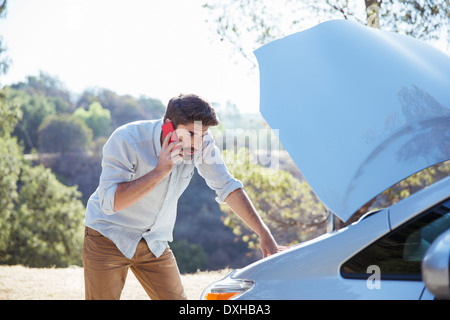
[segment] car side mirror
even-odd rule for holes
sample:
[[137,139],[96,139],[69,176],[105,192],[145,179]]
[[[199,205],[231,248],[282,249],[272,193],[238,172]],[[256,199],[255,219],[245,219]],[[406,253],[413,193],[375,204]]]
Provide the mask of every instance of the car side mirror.
[[450,299],[450,228],[437,238],[435,240],[426,252],[422,262],[422,276],[428,290],[438,299]]

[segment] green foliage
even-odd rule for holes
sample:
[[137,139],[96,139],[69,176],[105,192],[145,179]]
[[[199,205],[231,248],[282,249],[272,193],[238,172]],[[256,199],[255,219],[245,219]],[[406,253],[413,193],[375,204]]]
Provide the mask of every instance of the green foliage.
[[138,98],[138,102],[141,108],[148,114],[150,118],[155,118],[153,119],[161,118],[162,116],[165,112],[166,107],[164,106],[160,100],[148,97],[142,95]]
[[393,204],[405,198],[445,177],[450,176],[450,160],[432,166],[420,171],[401,181],[378,196],[374,201],[374,206],[381,207],[385,207]]
[[11,264],[22,264],[33,267],[46,267],[50,266],[63,267],[74,264],[81,264],[81,252],[83,237],[83,225],[84,207],[79,199],[80,194],[75,187],[67,187],[59,182],[49,169],[46,169],[42,166],[32,167],[25,165],[22,169],[20,180],[21,187],[19,194],[16,212],[9,219],[11,231],[6,252],[1,262]]
[[19,91],[11,89],[9,95],[11,103],[15,104],[20,106],[23,116],[15,130],[14,133],[19,139],[24,142],[25,150],[27,152],[34,148],[38,148],[38,128],[47,117],[55,115],[55,107],[49,102],[45,96],[35,95],[30,95],[23,91]]
[[0,252],[6,249],[6,244],[10,235],[10,227],[8,222],[10,218],[14,213],[14,207],[18,197],[16,185],[19,178],[22,156],[20,148],[17,143],[17,139],[10,135],[14,128],[14,126],[21,117],[20,109],[16,106],[9,106],[5,101],[5,89],[0,90]]
[[22,91],[31,96],[40,96],[44,97],[54,106],[57,113],[71,113],[74,108],[71,102],[71,95],[64,85],[59,79],[48,74],[42,71],[40,71],[38,76],[28,76],[25,82],[20,82],[11,86],[14,89]]
[[[107,137],[113,129],[125,123],[137,120],[161,118],[165,110],[164,105],[157,99],[141,96],[137,99],[128,95],[121,96],[107,89],[86,90],[78,99],[76,104],[72,103],[72,95],[60,80],[41,71],[38,76],[28,76],[26,81],[14,84],[4,89],[8,104],[21,107],[18,111],[23,114],[13,133],[25,147],[24,153],[30,153],[34,149],[44,152],[52,147],[52,141],[44,142],[44,146],[40,145],[40,136],[39,129],[48,124],[51,119],[71,114],[75,117],[68,118],[67,120],[81,119],[92,131],[94,141],[99,139],[100,143],[104,142],[101,138]],[[49,138],[68,136],[64,131],[56,132],[65,128],[61,126],[53,129]],[[64,152],[71,150],[71,146],[63,146],[58,142],[55,148]],[[75,129],[75,124],[71,129],[85,131],[81,128]],[[73,137],[66,144],[71,144]],[[89,137],[84,137],[89,143]],[[91,145],[85,148],[89,149]]]
[[15,104],[9,104],[5,101],[8,94],[7,88],[6,87],[0,90],[0,135],[9,136],[14,129],[17,123],[22,117],[22,113],[19,107]]
[[170,246],[175,256],[181,273],[193,273],[200,269],[204,267],[206,263],[206,255],[201,246],[197,244],[191,243],[186,239],[183,239],[172,242]]
[[20,118],[20,109],[16,106],[7,104],[3,92],[0,101],[0,122],[1,126],[0,135],[0,263],[9,264],[23,264],[29,266],[66,266],[70,264],[81,264],[82,223],[84,208],[79,198],[80,194],[75,187],[67,187],[60,183],[50,171],[41,166],[31,167],[24,159],[22,150],[18,145],[16,137],[11,137],[11,133]]
[[4,247],[10,231],[8,223],[10,216],[14,214],[14,206],[18,196],[16,187],[20,171],[20,166],[22,158],[21,151],[15,138],[0,137],[0,250]]
[[46,118],[50,117],[62,112],[62,110],[70,110],[68,103],[58,98],[46,96],[29,89],[17,89],[20,86],[15,85],[16,89],[13,88],[5,88],[7,95],[7,104],[19,106],[23,115],[21,119],[18,123],[14,131],[14,135],[18,137],[23,143],[25,148],[25,152],[29,152],[33,149],[39,149],[38,136],[38,129]]
[[15,214],[14,211],[15,205],[18,198],[17,187],[17,182],[19,178],[20,170],[22,159],[22,155],[16,139],[5,135],[0,137],[0,258],[1,256],[1,252],[6,249],[8,241],[11,231],[9,222],[11,217]]
[[[226,150],[223,155],[223,159],[233,159],[227,165],[231,173],[244,184],[246,192],[260,215],[274,235],[277,241],[284,244],[294,244],[317,235],[318,226],[323,226],[326,219],[325,209],[315,196],[306,181],[301,181],[285,170],[277,170],[254,164],[247,149],[242,148],[236,154],[228,155],[233,151]],[[236,215],[230,214],[224,221],[225,225],[233,229],[234,233],[248,243],[250,247],[256,248],[256,237]],[[225,212],[230,212],[227,205],[221,205],[221,209]]]
[[38,129],[46,118],[63,113],[72,113],[74,107],[70,100],[70,94],[59,80],[41,71],[38,76],[28,76],[26,81],[11,85],[11,87],[7,89],[8,93],[7,102],[19,106],[23,116],[14,130],[14,134],[25,147],[25,153],[29,153],[33,149],[39,149],[38,134]]
[[100,103],[105,108],[109,110],[111,114],[111,124],[113,128],[115,128],[126,123],[139,120],[152,119],[156,119],[163,116],[165,109],[160,100],[148,98],[143,96],[137,99],[129,95],[119,95],[112,91],[107,89],[93,89],[91,90],[86,90],[79,98],[77,104],[78,107],[87,108],[92,103],[96,101]]
[[38,129],[39,141],[39,152],[56,153],[81,152],[89,148],[92,142],[93,133],[83,120],[73,116],[63,115],[57,115],[46,119]]
[[89,105],[89,109],[87,111],[83,108],[76,109],[73,115],[78,118],[82,119],[86,124],[92,131],[95,138],[108,136],[111,132],[111,115],[109,110],[103,108],[99,102],[95,101]]

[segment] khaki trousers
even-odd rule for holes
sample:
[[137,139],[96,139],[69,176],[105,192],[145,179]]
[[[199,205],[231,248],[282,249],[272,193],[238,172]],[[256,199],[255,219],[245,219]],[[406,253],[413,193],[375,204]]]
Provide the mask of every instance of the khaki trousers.
[[168,246],[162,255],[157,259],[148,248],[144,238],[139,242],[136,252],[132,259],[126,258],[117,248],[113,242],[96,231],[86,226],[85,231],[83,250],[83,256],[85,287],[85,298],[88,300],[119,300],[124,286],[129,267],[152,300],[177,300],[186,299],[178,267],[174,255]]

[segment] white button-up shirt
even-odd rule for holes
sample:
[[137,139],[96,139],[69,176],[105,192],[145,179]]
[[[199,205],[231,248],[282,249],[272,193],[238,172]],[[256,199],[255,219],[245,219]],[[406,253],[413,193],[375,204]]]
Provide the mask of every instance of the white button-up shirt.
[[210,132],[204,138],[202,148],[194,153],[193,160],[185,160],[181,163],[174,165],[172,172],[141,200],[127,208],[114,213],[114,200],[117,187],[119,183],[135,180],[152,170],[156,167],[161,149],[160,137],[163,120],[138,121],[127,124],[115,130],[103,148],[102,170],[98,188],[91,196],[87,204],[85,220],[85,225],[97,231],[114,242],[120,251],[128,258],[132,258],[140,240],[144,238],[153,254],[158,258],[166,248],[168,241],[174,240],[172,235],[176,217],[178,200],[181,195],[188,185],[193,175],[195,167],[211,189],[215,190],[217,195],[216,201],[223,203],[225,199],[232,191],[243,187],[242,183],[231,175],[223,162],[218,149]]

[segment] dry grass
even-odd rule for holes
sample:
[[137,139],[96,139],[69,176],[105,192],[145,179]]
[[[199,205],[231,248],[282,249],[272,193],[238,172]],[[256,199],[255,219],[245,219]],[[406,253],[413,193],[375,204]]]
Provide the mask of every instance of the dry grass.
[[[83,268],[79,267],[61,268],[47,268],[43,269],[33,268],[28,268],[21,266],[0,266],[0,300],[80,300],[84,299],[84,287]],[[217,271],[198,272],[194,274],[188,274],[182,275],[182,279],[188,300],[192,300],[199,299],[201,293],[206,286],[212,282],[222,278],[231,270],[226,269]],[[148,300],[149,298],[131,271],[129,271],[124,289],[122,293],[121,299],[126,300]]]

